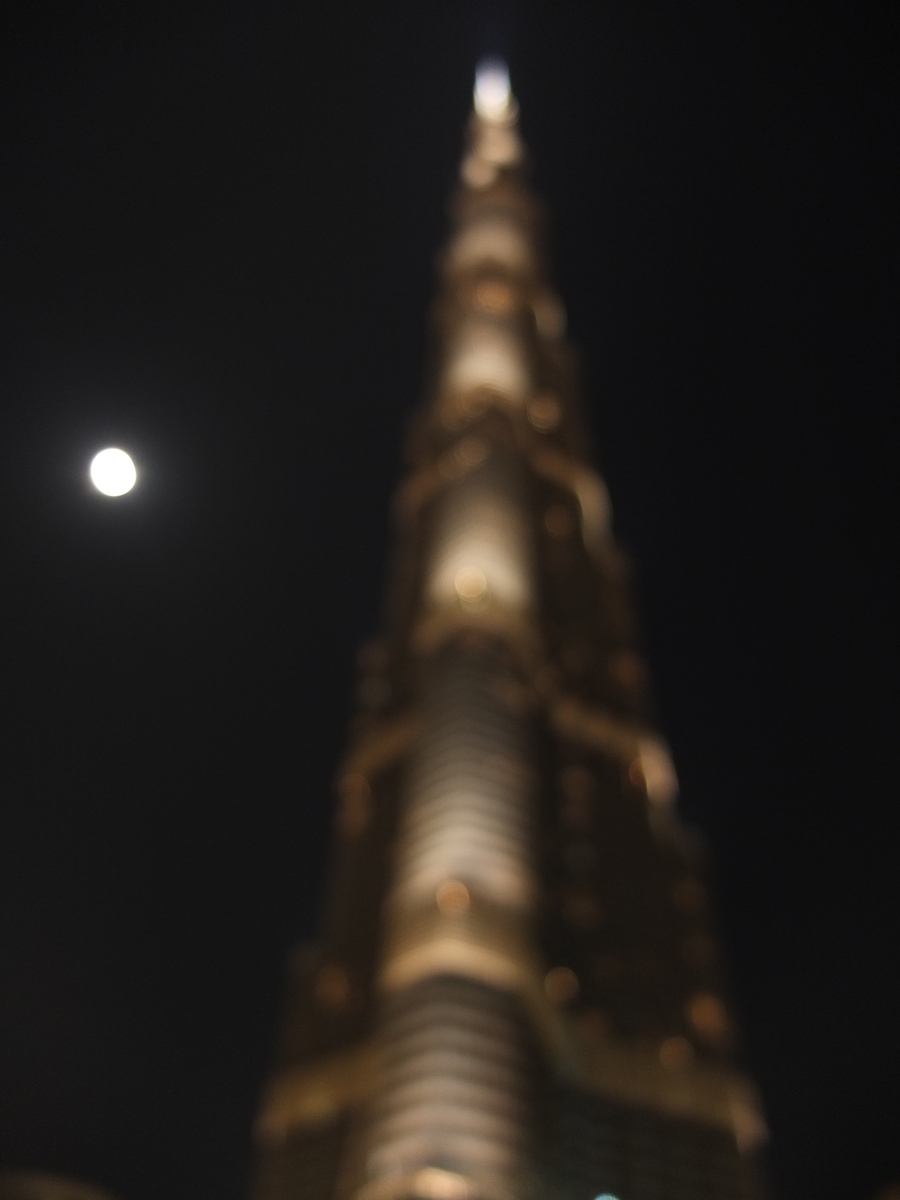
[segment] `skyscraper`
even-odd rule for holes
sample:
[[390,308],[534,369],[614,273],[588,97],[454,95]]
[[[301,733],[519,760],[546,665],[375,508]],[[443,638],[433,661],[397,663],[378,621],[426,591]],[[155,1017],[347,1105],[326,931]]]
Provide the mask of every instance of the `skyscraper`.
[[337,782],[338,806],[326,922],[318,948],[298,957],[278,1061],[259,1114],[255,1200],[655,1200],[737,1200],[761,1195],[754,1158],[765,1132],[751,1087],[734,1065],[734,1038],[697,847],[675,815],[676,779],[666,747],[650,726],[622,558],[613,543],[606,489],[590,466],[562,307],[546,280],[539,207],[525,184],[515,101],[500,63],[480,68],[449,240],[441,258],[429,384],[409,442],[409,472],[396,495],[397,549],[382,639],[362,651],[358,714]]

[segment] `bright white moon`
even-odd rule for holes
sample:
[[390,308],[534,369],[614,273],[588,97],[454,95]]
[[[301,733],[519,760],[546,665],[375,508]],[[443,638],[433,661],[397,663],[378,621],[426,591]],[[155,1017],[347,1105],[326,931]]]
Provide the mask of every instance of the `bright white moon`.
[[104,494],[110,496],[120,496],[130,491],[135,485],[137,474],[133,461],[127,453],[118,448],[108,448],[98,453],[90,463],[90,477],[95,487]]

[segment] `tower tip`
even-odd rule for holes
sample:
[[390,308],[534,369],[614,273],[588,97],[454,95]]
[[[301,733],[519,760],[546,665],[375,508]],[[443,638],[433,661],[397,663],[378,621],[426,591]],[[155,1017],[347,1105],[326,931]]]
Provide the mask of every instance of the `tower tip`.
[[476,71],[474,91],[474,106],[478,116],[491,120],[501,120],[508,116],[512,103],[512,97],[508,67],[504,60],[497,58],[487,58],[480,61]]

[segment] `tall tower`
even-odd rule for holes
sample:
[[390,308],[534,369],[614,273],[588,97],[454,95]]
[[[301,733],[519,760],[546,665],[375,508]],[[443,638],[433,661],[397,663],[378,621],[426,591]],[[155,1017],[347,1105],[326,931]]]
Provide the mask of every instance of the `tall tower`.
[[433,358],[426,399],[410,439],[409,470],[396,499],[397,552],[382,638],[360,655],[359,711],[338,777],[335,847],[325,925],[318,949],[298,957],[277,1066],[258,1115],[255,1200],[746,1200],[761,1196],[753,1156],[765,1133],[752,1090],[733,1063],[733,1029],[696,849],[673,810],[678,784],[665,746],[648,723],[643,664],[636,651],[623,562],[611,538],[606,489],[589,463],[562,307],[546,281],[539,208],[525,183],[516,104],[501,64],[481,67],[433,316]]

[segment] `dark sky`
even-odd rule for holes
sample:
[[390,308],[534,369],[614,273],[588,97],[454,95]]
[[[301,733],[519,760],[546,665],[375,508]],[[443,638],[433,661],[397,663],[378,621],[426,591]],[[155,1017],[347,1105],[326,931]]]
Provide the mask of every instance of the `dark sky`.
[[[269,1057],[288,948],[314,936],[330,820],[330,780],[342,744],[357,646],[376,629],[402,434],[420,388],[427,303],[477,57],[487,49],[508,53],[538,187],[550,207],[557,278],[583,358],[598,455],[612,491],[617,535],[632,557],[661,718],[682,779],[683,810],[709,840],[749,1063],[766,1097],[777,1200],[865,1200],[900,1171],[900,997],[894,980],[899,929],[895,498],[897,9],[882,4],[570,2],[488,8],[468,3],[29,3],[8,5],[2,42],[2,331],[3,803],[0,839],[0,1162],[82,1174],[132,1200],[240,1200],[249,1167],[249,1126]],[[142,472],[139,489],[116,503],[88,490],[87,461],[108,443],[129,449]]]

